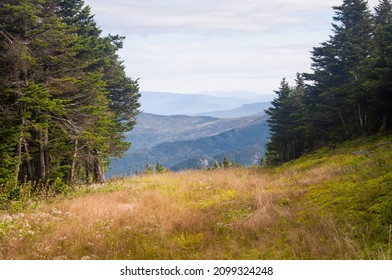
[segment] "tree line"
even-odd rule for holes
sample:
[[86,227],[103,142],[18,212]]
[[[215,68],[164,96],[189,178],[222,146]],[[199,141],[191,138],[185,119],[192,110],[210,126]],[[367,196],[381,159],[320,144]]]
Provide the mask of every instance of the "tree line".
[[3,0],[0,6],[0,185],[12,187],[24,182],[32,182],[36,185],[41,184],[50,184],[59,180],[64,183],[101,183],[105,181],[104,172],[111,157],[121,156],[129,147],[129,143],[125,142],[124,132],[133,129],[139,106],[138,80],[134,80],[126,76],[123,64],[117,53],[123,46],[124,37],[117,35],[103,36],[94,19],[89,7],[80,0]]
[[390,0],[380,0],[373,13],[370,12],[367,1],[361,0],[344,0],[342,5],[333,7],[335,13],[332,25],[332,34],[329,39],[313,49],[311,73],[297,74],[295,86],[290,86],[286,79],[283,79],[270,108],[266,112],[269,117],[269,124],[271,128],[271,135],[267,150],[266,160],[271,164],[280,164],[296,158],[309,151],[338,142],[386,131],[391,130],[392,126],[392,6]]

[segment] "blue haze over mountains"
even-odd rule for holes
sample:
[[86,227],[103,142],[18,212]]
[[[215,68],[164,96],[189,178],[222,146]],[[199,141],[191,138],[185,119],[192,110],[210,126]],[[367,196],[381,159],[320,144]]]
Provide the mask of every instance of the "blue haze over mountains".
[[237,109],[246,104],[262,103],[267,104],[273,99],[274,95],[259,95],[244,91],[239,91],[235,92],[208,92],[196,94],[180,94],[156,92],[142,92],[140,100],[141,105],[141,109],[143,112],[161,115],[202,115],[211,116],[211,113],[218,111],[224,111]]
[[267,118],[263,110],[270,106],[273,95],[258,95],[246,92],[210,92],[196,95],[149,92],[143,92],[140,99],[142,112],[138,117],[137,123],[134,129],[126,134],[127,140],[133,144],[122,159],[113,159],[107,172],[108,177],[118,177],[132,175],[137,172],[142,172],[148,164],[155,166],[158,160],[163,166],[175,171],[190,169],[211,167],[216,160],[222,161],[225,156],[231,161],[247,166],[257,164],[265,152],[265,148],[269,135],[269,128],[266,122]]

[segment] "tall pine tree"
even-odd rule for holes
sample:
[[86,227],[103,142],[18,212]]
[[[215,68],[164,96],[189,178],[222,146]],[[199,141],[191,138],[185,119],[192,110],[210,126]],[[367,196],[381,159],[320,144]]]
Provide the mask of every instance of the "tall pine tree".
[[344,140],[359,134],[366,130],[368,114],[368,98],[363,88],[360,74],[362,65],[370,54],[370,50],[372,35],[371,16],[367,6],[367,2],[362,0],[345,0],[341,6],[334,7],[335,13],[333,27],[333,34],[327,42],[322,43],[320,47],[313,48],[312,67],[313,73],[304,75],[310,83],[308,101],[318,113],[310,125],[312,126],[313,134],[322,133],[322,137],[314,140],[323,144],[332,141]]
[[119,36],[101,36],[101,31],[97,27],[89,8],[84,6],[84,1],[70,0],[61,1],[35,0],[31,1],[19,0],[15,1],[7,0],[0,7],[0,85],[0,137],[0,184],[21,181],[31,181],[45,183],[60,179],[70,182],[104,182],[104,169],[111,157],[121,155],[130,145],[124,141],[123,131],[132,130],[138,110],[138,82],[127,77],[123,66],[116,52],[122,47],[123,38]]
[[269,117],[268,122],[270,127],[271,133],[270,141],[267,147],[267,162],[270,164],[279,164],[296,158],[304,153],[306,147],[305,142],[305,130],[303,124],[303,117],[305,108],[303,102],[304,90],[305,86],[304,81],[301,75],[297,74],[296,86],[291,88],[286,79],[282,80],[279,90],[274,92],[278,95],[271,103],[272,107],[264,111]]
[[312,73],[302,74],[309,83],[305,86],[301,76],[297,77],[297,88],[290,88],[284,80],[277,92],[278,96],[272,103],[272,107],[265,112],[270,116],[271,134],[271,141],[268,146],[268,159],[272,162],[284,162],[299,156],[304,152],[337,142],[367,134],[392,129],[392,123],[392,6],[390,0],[381,0],[372,17],[368,9],[366,1],[358,0],[344,0],[342,6],[334,7],[335,13],[333,27],[333,34],[329,40],[314,48],[312,54]]
[[364,88],[367,90],[369,98],[369,131],[373,132],[389,130],[392,128],[392,45],[392,3],[388,0],[381,0],[379,4],[375,9],[375,14],[373,18],[374,23],[374,36],[371,55],[363,70],[363,76],[365,77]]

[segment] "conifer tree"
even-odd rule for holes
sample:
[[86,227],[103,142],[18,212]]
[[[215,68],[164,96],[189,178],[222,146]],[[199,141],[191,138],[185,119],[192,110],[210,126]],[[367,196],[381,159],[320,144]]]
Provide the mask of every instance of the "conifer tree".
[[367,6],[367,2],[362,0],[345,0],[341,6],[334,7],[335,13],[333,27],[333,34],[327,42],[322,43],[320,47],[313,48],[312,67],[313,73],[304,75],[311,84],[307,103],[311,103],[314,110],[318,112],[313,118],[312,125],[313,134],[322,133],[321,137],[315,141],[319,141],[323,144],[333,141],[346,139],[366,130],[368,112],[367,95],[365,90],[361,87],[362,81],[360,75],[362,65],[370,54],[371,38],[372,30],[370,13]]
[[222,166],[225,168],[229,168],[231,165],[230,161],[228,160],[226,156],[225,156],[222,162]]
[[[296,86],[291,88],[284,78],[270,109],[265,111],[270,117],[268,121],[270,125],[271,133],[270,143],[268,144],[266,158],[268,163],[282,163],[298,157],[307,151],[348,139],[357,137],[365,134],[388,130],[392,129],[392,6],[390,0],[381,0],[372,17],[367,7],[367,2],[360,0],[344,0],[342,6],[334,7],[335,13],[333,27],[333,34],[328,41],[313,49],[312,66],[313,73],[297,75]],[[304,78],[309,82],[305,86]]]
[[270,140],[267,147],[267,161],[271,164],[281,163],[287,161],[286,154],[287,156],[287,147],[288,145],[286,135],[287,137],[287,124],[288,119],[287,110],[287,102],[291,93],[291,89],[286,79],[283,79],[280,84],[280,88],[276,91],[277,97],[271,102],[272,106],[264,112],[269,116],[268,122],[270,127],[271,133]]
[[104,182],[104,169],[111,157],[120,156],[130,145],[124,141],[123,131],[132,130],[138,111],[138,82],[127,77],[117,52],[122,46],[123,37],[111,36],[101,37],[101,31],[97,27],[89,8],[85,6],[83,1],[73,0],[56,1],[40,0],[20,0],[14,1],[6,0],[0,7],[0,101],[0,156],[0,184],[7,182],[30,181],[46,183],[59,179],[70,182]]
[[155,167],[155,171],[159,173],[164,173],[165,169],[162,164],[158,161],[157,160]]
[[384,131],[392,128],[392,41],[392,3],[388,0],[381,0],[379,4],[375,9],[375,14],[373,18],[374,29],[374,33],[371,56],[363,70],[363,76],[365,77],[364,88],[367,90],[369,98],[369,131],[371,132]]
[[285,79],[282,80],[280,88],[276,93],[278,95],[272,102],[272,107],[265,111],[270,117],[268,121],[271,131],[271,137],[267,149],[267,160],[269,164],[283,163],[302,155],[305,150],[305,131],[304,122],[305,108],[303,103],[303,99],[305,87],[304,81],[301,75],[297,73],[296,86],[292,88]]

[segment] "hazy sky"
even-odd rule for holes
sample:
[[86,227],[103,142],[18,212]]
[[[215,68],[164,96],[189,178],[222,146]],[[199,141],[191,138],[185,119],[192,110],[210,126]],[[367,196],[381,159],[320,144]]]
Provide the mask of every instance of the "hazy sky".
[[[308,72],[310,68],[310,52],[312,48],[327,40],[330,34],[333,13],[332,6],[341,5],[342,0],[218,0],[84,0],[90,6],[97,22],[105,35],[109,33],[127,36],[124,47],[120,53],[128,75],[133,78],[140,78],[141,91],[161,91],[181,93],[194,93],[206,91],[228,91],[245,90],[257,93],[271,93],[278,88],[282,78],[286,77],[291,81],[297,72]],[[373,8],[379,0],[372,0],[368,3]]]

